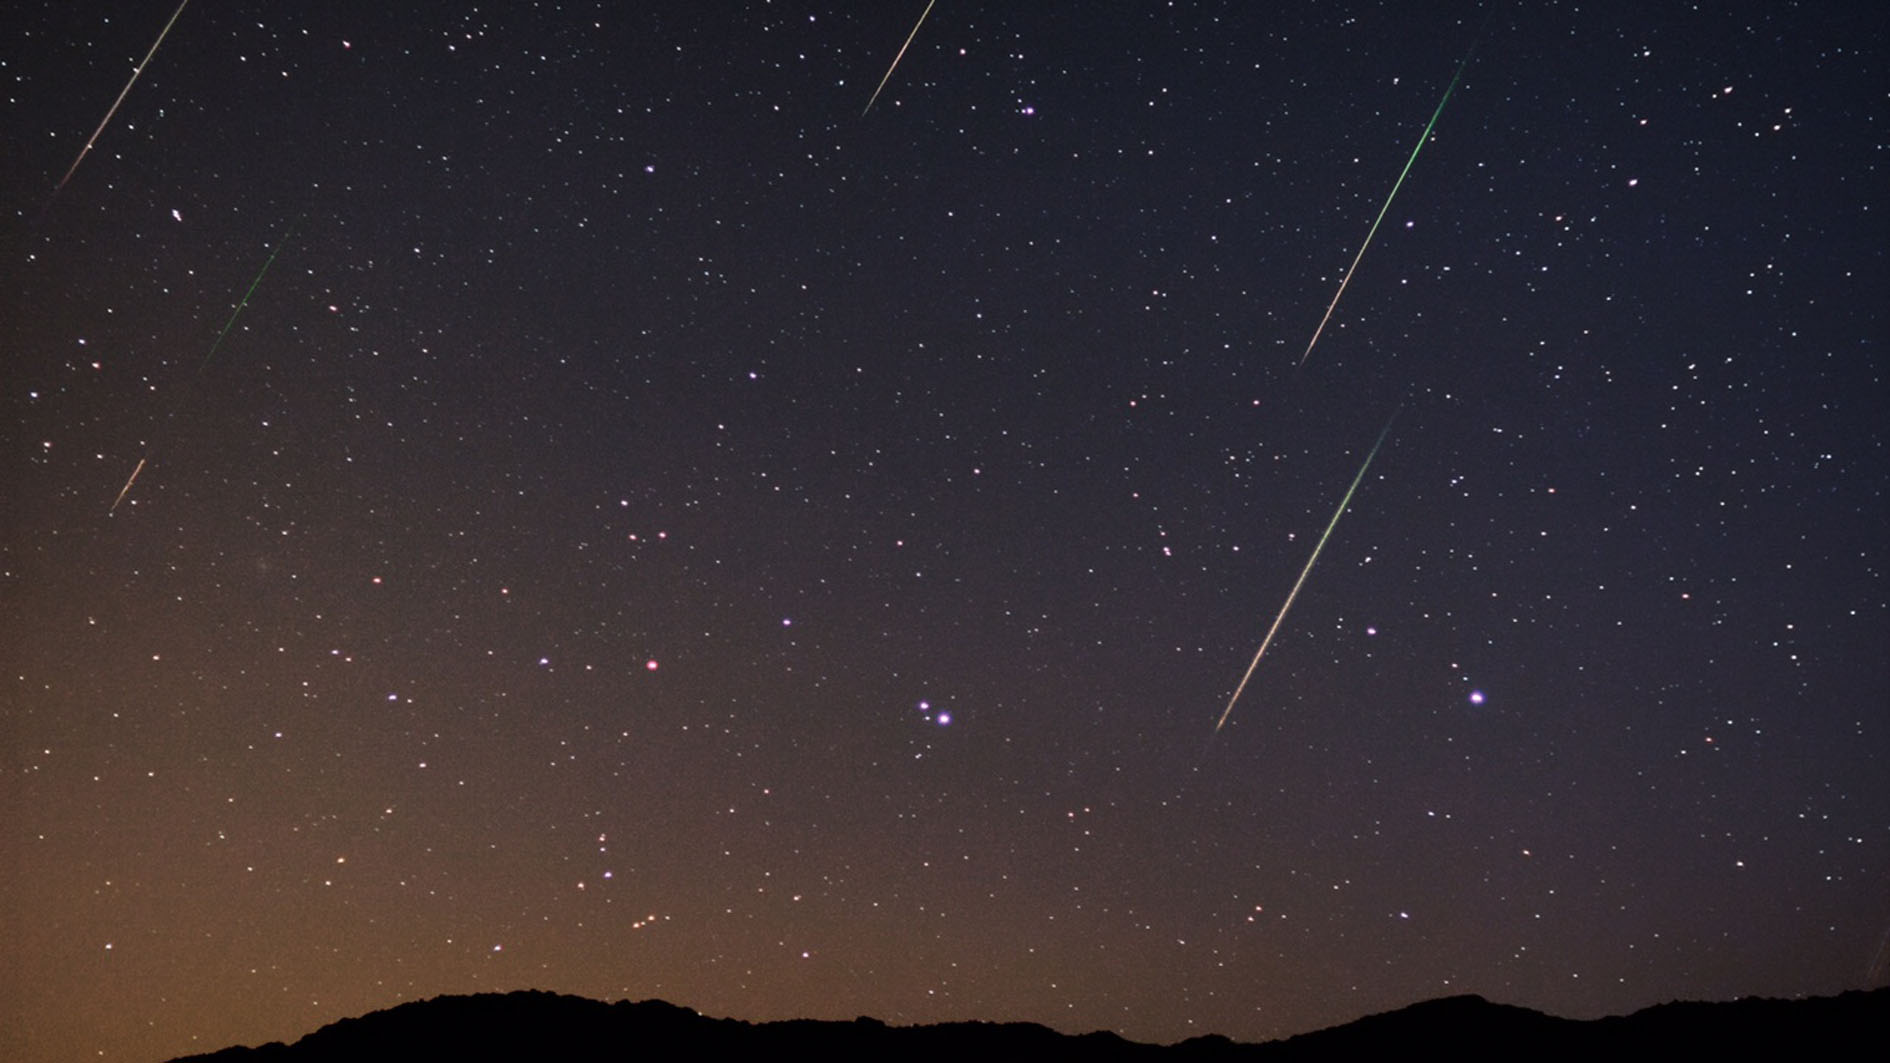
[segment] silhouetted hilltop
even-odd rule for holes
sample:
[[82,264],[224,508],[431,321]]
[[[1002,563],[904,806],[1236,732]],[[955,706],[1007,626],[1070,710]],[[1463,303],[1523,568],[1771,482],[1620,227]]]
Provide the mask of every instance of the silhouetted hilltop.
[[864,1016],[851,1022],[803,1020],[763,1023],[711,1018],[663,1001],[609,1003],[539,991],[434,998],[332,1023],[294,1043],[230,1048],[173,1063],[376,1063],[383,1060],[611,1060],[725,1053],[807,1054],[822,1061],[893,1058],[908,1061],[1014,1058],[1069,1060],[1254,1061],[1264,1063],[1341,1058],[1392,1058],[1420,1051],[1446,1053],[1454,1059],[1593,1059],[1605,1053],[1675,1053],[1722,1058],[1824,1058],[1882,1042],[1890,1027],[1890,988],[1803,1000],[1748,999],[1729,1003],[1672,1003],[1624,1016],[1577,1022],[1468,995],[1429,1001],[1336,1027],[1266,1044],[1242,1044],[1220,1036],[1199,1037],[1171,1046],[1142,1045],[1105,1032],[1069,1036],[1036,1024],[968,1022],[898,1028]]
[[896,1056],[903,1060],[964,1059],[966,1053],[1030,1053],[1038,1058],[1145,1059],[1168,1050],[1129,1042],[1109,1032],[1069,1036],[1036,1024],[967,1022],[897,1028],[864,1016],[851,1022],[796,1020],[762,1023],[710,1018],[662,1001],[608,1003],[538,991],[508,993],[434,998],[335,1022],[288,1046],[276,1041],[256,1048],[235,1047],[181,1059],[176,1063],[311,1063],[315,1061],[580,1059],[677,1058],[704,1053],[808,1052],[823,1060]]

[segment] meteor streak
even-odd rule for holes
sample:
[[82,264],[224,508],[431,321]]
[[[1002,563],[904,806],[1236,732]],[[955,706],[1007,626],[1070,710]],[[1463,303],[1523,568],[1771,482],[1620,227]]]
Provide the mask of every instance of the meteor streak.
[[1422,149],[1428,141],[1435,126],[1474,52],[1474,46],[1460,63],[1430,120],[1385,201],[1352,262],[1346,271],[1339,287],[1314,333],[1298,364],[1304,365],[1329,321],[1353,274],[1387,213],[1392,202]]
[[65,186],[111,120],[135,83],[190,0],[183,0],[167,22],[142,61],[134,69],[130,78],[99,125],[84,145],[81,151],[54,189],[54,196]]
[[1284,604],[1269,629],[1216,725],[1215,733],[1219,732],[1224,725],[1307,579],[1326,543],[1340,519],[1390,430],[1397,413],[1395,411],[1382,430],[1317,543],[1311,556],[1293,586]]
[[134,482],[145,466],[149,457],[140,460],[133,472],[119,492],[108,512],[108,516],[113,513],[129,491]]
[[296,225],[292,224],[282,239],[272,251],[213,343],[203,362],[199,365],[198,374],[201,375],[231,329],[256,289],[286,244],[293,236]]
[[937,0],[930,0],[873,93],[862,113],[862,118],[869,112],[912,42]]
[[[219,333],[194,375],[200,378],[269,269],[293,235],[300,218],[298,218],[272,251]],[[148,447],[146,453],[140,460],[108,511],[108,516],[115,512],[150,459],[151,453]],[[165,419],[166,423],[175,418],[188,392],[173,407]]]

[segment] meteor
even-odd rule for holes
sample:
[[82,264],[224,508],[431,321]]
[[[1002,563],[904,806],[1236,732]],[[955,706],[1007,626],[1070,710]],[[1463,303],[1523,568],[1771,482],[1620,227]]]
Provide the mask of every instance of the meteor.
[[1395,410],[1382,430],[1317,543],[1314,550],[1291,590],[1284,604],[1270,627],[1215,727],[1216,735],[1221,730],[1301,590],[1326,543],[1347,507],[1387,435],[1397,415]]
[[1428,141],[1437,122],[1460,80],[1464,70],[1474,53],[1474,46],[1460,63],[1445,92],[1391,190],[1359,249],[1343,277],[1340,285],[1312,337],[1298,364],[1303,367],[1323,332],[1347,286],[1387,213],[1392,202],[1422,149]]
[[274,248],[226,322],[198,369],[200,376],[213,357],[266,274],[288,241],[293,237],[295,228],[301,219],[299,217]]
[[929,0],[924,10],[879,83],[862,113],[862,118],[869,112],[912,42],[937,0]]
[[141,459],[121,490],[118,494],[108,512],[108,516],[113,514],[128,492],[148,461],[148,457]]
[[[195,376],[201,377],[264,277],[290,239],[302,219],[298,218],[296,223],[292,224],[268,257],[228,319],[196,371]],[[147,448],[146,454],[142,457],[109,509],[108,516],[113,514],[124,499],[150,459],[151,451]],[[165,424],[175,418],[188,394],[187,391],[172,408],[165,419]]]
[[130,78],[99,125],[84,145],[81,151],[54,189],[54,196],[65,186],[111,120],[169,32],[190,0],[183,0],[167,22],[142,61],[135,67]]

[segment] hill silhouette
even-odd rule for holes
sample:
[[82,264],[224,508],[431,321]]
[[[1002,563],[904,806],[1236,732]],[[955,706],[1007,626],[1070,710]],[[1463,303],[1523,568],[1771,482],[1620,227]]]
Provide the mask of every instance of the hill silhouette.
[[819,1059],[961,1060],[979,1057],[1103,1061],[1290,1061],[1341,1058],[1394,1058],[1420,1052],[1444,1053],[1450,1058],[1594,1059],[1611,1052],[1672,1053],[1721,1058],[1826,1058],[1883,1043],[1890,1026],[1890,987],[1793,1001],[1753,998],[1727,1003],[1670,1003],[1622,1016],[1577,1022],[1468,995],[1439,999],[1280,1041],[1252,1045],[1210,1035],[1167,1046],[1135,1043],[1108,1032],[1066,1035],[1037,1024],[966,1022],[900,1027],[863,1017],[850,1022],[802,1020],[756,1023],[711,1017],[659,1000],[609,1003],[540,991],[438,997],[331,1023],[291,1044],[278,1042],[184,1057],[172,1063],[369,1063],[398,1060],[628,1059],[704,1053],[806,1054]]

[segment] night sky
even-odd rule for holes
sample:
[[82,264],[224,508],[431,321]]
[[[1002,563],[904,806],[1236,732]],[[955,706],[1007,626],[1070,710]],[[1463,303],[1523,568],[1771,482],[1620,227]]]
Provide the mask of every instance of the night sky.
[[[722,1017],[1030,1020],[1163,1042],[1208,1032],[1265,1040],[1456,992],[1587,1018],[1674,999],[1827,993],[1890,982],[1890,389],[1885,385],[1889,16],[1878,4],[937,3],[869,114],[861,112],[924,4],[189,3],[69,181],[55,189],[175,8],[153,3],[9,3],[0,36],[0,446],[0,1056],[141,1059],[296,1036],[334,1019],[437,994],[539,987],[607,999],[659,997]],[[1392,426],[1223,730],[1214,724],[1386,422]],[[1464,58],[1469,61],[1309,358],[1305,346]]]

